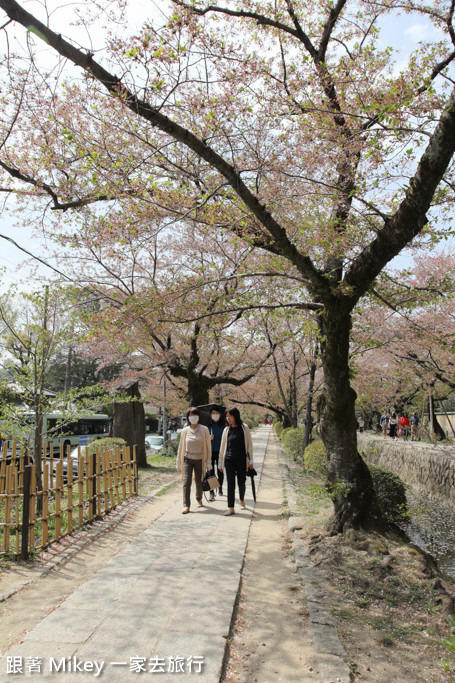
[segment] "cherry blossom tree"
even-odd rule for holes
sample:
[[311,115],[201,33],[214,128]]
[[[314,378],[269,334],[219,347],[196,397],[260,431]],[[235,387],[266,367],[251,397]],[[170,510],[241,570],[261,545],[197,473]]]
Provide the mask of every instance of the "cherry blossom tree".
[[[170,389],[191,405],[209,404],[211,392],[224,385],[239,386],[250,379],[273,352],[273,347],[261,345],[254,321],[250,321],[252,301],[257,297],[251,278],[244,265],[252,250],[248,245],[227,243],[224,236],[200,234],[174,227],[173,240],[169,244],[169,226],[153,228],[148,222],[142,231],[137,231],[138,211],[134,226],[129,225],[122,210],[123,221],[116,213],[102,219],[108,235],[92,229],[92,222],[76,235],[61,230],[59,238],[60,243],[70,240],[78,255],[60,254],[60,265],[99,302],[85,317],[85,325],[91,329],[86,348],[91,355],[102,356],[104,364],[114,363],[122,366],[125,379],[141,378],[141,388],[157,399],[156,389],[164,372]],[[243,310],[235,302],[242,300]],[[99,228],[99,219],[92,219]],[[204,285],[201,299],[201,281]],[[278,301],[273,308],[281,306]]]
[[271,356],[254,377],[242,386],[235,395],[235,401],[239,403],[259,406],[268,412],[274,413],[285,427],[297,427],[301,419],[304,419],[307,430],[305,445],[309,444],[313,420],[314,400],[315,396],[321,388],[322,380],[318,355],[317,324],[315,319],[309,315],[304,316],[297,310],[284,317],[278,313],[267,314],[257,319],[258,330],[261,331],[271,351]]
[[[455,149],[455,99],[451,69],[455,57],[454,4],[449,0],[434,3],[394,0],[316,0],[310,7],[301,0],[280,0],[273,4],[247,0],[219,5],[173,0],[165,22],[153,16],[131,37],[108,36],[105,52],[80,47],[63,36],[62,27],[36,18],[14,0],[0,0],[0,8],[5,12],[4,31],[14,22],[28,28],[33,61],[20,71],[8,61],[11,78],[15,79],[16,111],[31,106],[34,117],[25,123],[13,112],[3,124],[2,168],[16,180],[10,188],[29,195],[34,203],[48,200],[51,210],[88,210],[100,202],[127,201],[148,205],[152,216],[171,216],[204,231],[222,230],[241,239],[261,255],[269,276],[284,275],[300,286],[299,307],[317,311],[324,378],[321,431],[329,458],[328,478],[334,492],[334,533],[352,525],[380,524],[368,470],[356,450],[355,393],[350,382],[349,347],[353,312],[387,264],[413,240],[430,239],[435,232],[433,216],[443,217],[453,201],[453,156]],[[401,11],[424,19],[437,35],[436,41],[424,41],[399,69],[392,50],[380,42],[380,26]],[[45,100],[37,95],[35,71],[40,66],[30,31],[63,59],[53,67],[52,77],[64,70],[65,60],[87,76],[62,92],[49,85]],[[60,129],[60,112],[74,102],[72,127]]]
[[[385,406],[390,406],[401,412],[407,410],[409,405],[423,404],[437,400],[441,401],[455,390],[454,373],[455,363],[453,342],[454,328],[453,301],[455,293],[455,260],[452,252],[440,250],[416,257],[412,268],[382,277],[373,290],[370,305],[365,307],[354,323],[353,339],[357,342],[359,355],[355,362],[356,372],[355,385],[364,405],[379,411]],[[440,437],[444,437],[444,432],[438,424],[433,406],[427,411],[432,417],[432,431]]]

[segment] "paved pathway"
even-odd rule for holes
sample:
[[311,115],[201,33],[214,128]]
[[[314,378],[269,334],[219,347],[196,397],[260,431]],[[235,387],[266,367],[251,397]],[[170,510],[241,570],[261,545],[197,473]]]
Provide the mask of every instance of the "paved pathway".
[[[83,683],[101,678],[110,683],[149,682],[156,680],[162,683],[193,680],[199,683],[216,683],[219,679],[234,606],[237,595],[252,513],[251,490],[247,481],[246,512],[238,509],[234,517],[224,517],[226,497],[186,516],[181,515],[182,503],[176,504],[72,593],[17,644],[8,650],[0,660],[0,680],[4,683],[59,681],[66,683]],[[254,434],[254,459],[259,481],[270,429],[263,427]]]

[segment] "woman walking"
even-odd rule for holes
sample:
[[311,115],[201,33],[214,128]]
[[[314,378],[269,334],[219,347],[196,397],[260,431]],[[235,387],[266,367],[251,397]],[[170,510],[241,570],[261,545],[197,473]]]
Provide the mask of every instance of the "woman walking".
[[[213,408],[211,411],[211,424],[209,428],[211,443],[211,467],[219,482],[219,487],[218,491],[219,495],[223,495],[223,491],[222,489],[224,477],[223,473],[219,468],[219,454],[222,436],[224,429],[224,421],[221,420],[222,414],[218,408]],[[210,493],[209,503],[215,501],[215,492],[212,490]]]
[[389,420],[389,436],[395,440],[397,440],[397,417],[395,412],[393,412]]
[[221,443],[219,457],[219,469],[222,471],[225,467],[226,473],[227,486],[228,508],[224,514],[227,516],[235,514],[235,482],[237,477],[239,493],[239,500],[241,509],[245,509],[244,496],[245,498],[246,476],[247,468],[253,468],[253,445],[250,431],[247,425],[242,422],[238,408],[234,407],[226,411],[226,420],[228,424],[223,433]]
[[196,494],[197,504],[199,508],[203,507],[202,498],[202,480],[210,464],[211,452],[211,448],[209,431],[206,426],[199,424],[200,412],[198,408],[191,407],[187,412],[187,419],[190,425],[183,429],[181,433],[177,457],[177,470],[183,473],[183,506],[182,514],[187,514],[190,510],[192,477],[194,472],[196,487]]

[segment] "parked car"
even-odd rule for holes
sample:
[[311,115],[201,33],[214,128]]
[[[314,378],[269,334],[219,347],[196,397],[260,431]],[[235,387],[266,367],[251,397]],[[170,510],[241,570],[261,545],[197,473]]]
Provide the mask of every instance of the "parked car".
[[155,452],[158,452],[162,450],[164,443],[164,437],[157,435],[149,435],[145,437],[145,445],[147,450],[151,450]]
[[[68,464],[68,460],[71,459],[73,466],[73,478],[78,477],[78,467],[79,447],[81,455],[84,457],[84,475],[85,473],[85,467],[87,464],[87,457],[92,454],[97,450],[104,451],[114,452],[116,448],[121,448],[125,445],[125,441],[117,437],[112,438],[96,439],[89,444],[77,447],[71,450],[69,458],[64,457],[62,461],[63,465],[63,476],[65,484],[67,480]],[[57,454],[57,457],[53,459],[53,473],[56,474],[57,464],[61,461]]]
[[[79,450],[77,446],[70,453],[69,457],[72,462],[72,468],[73,478],[76,478],[78,475],[78,464]],[[68,458],[64,457],[62,461],[63,467],[63,477],[65,483],[67,481],[68,465]],[[53,473],[55,477],[57,470],[57,465],[60,461],[59,457],[53,458]],[[84,448],[81,448],[81,455],[85,457],[85,452]]]
[[[34,461],[33,456],[26,454],[21,454],[18,448],[14,462],[15,462],[16,467],[20,468],[22,460],[24,462],[24,466],[27,465],[33,465]],[[0,452],[0,465],[2,461],[6,462],[6,466],[10,465],[12,461],[12,450],[7,450],[6,457],[5,457],[3,452]]]

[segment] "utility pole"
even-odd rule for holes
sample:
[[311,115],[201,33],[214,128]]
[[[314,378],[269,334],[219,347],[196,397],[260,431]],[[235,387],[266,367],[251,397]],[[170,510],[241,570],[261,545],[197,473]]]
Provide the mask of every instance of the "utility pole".
[[65,394],[71,390],[72,386],[72,345],[70,345],[68,349],[67,361],[66,365],[65,382],[64,388]]
[[166,377],[164,374],[163,379],[163,417],[162,422],[163,434],[163,438],[164,442],[166,440],[167,432],[167,424],[166,403]]

